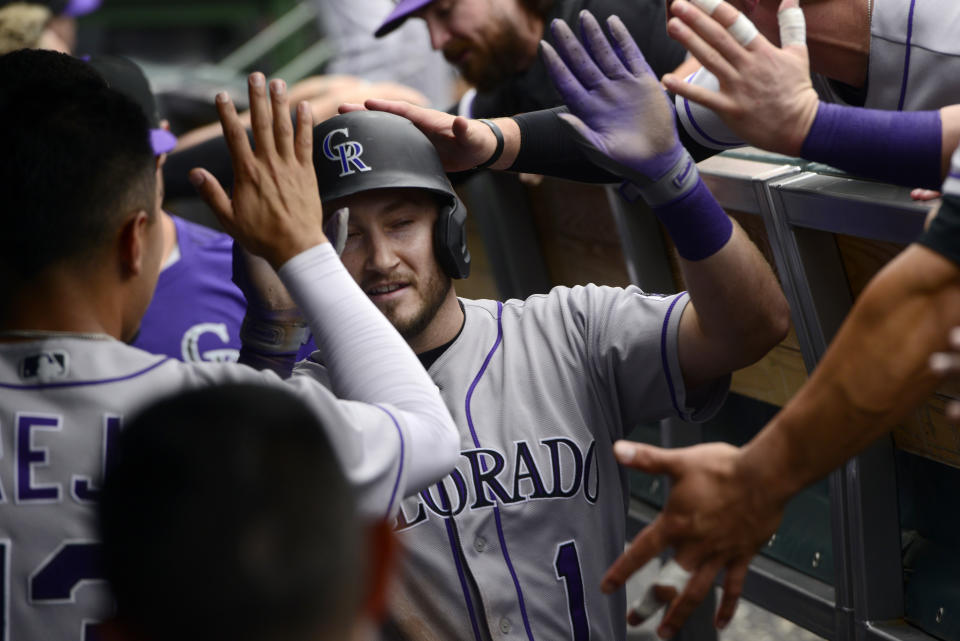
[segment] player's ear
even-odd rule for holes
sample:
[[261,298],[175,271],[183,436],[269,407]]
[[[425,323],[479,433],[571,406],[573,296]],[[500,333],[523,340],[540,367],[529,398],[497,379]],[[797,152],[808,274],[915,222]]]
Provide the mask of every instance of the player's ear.
[[157,223],[143,209],[128,216],[121,227],[118,237],[118,255],[122,272],[125,277],[137,276],[143,271],[146,257],[149,251],[149,244],[151,240],[152,225]]
[[382,621],[387,613],[389,587],[393,579],[395,569],[399,555],[399,546],[392,529],[386,521],[380,521],[368,527],[368,542],[366,554],[369,560],[368,573],[368,580],[363,608],[363,614],[371,620]]

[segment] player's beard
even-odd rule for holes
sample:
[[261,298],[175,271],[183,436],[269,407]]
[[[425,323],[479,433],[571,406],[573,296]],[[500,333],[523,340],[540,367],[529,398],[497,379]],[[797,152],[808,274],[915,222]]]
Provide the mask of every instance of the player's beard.
[[415,288],[420,295],[420,303],[417,309],[411,314],[401,317],[398,309],[399,303],[388,303],[380,307],[381,311],[405,340],[409,340],[422,334],[433,321],[446,298],[452,285],[452,279],[444,273],[437,270]]
[[[481,91],[489,91],[497,87],[510,77],[522,71],[520,65],[530,57],[517,26],[504,17],[497,21],[494,34],[481,43],[474,43],[461,39],[452,39],[443,49],[444,57],[457,67],[464,79]],[[461,64],[454,62],[466,51],[470,51],[470,57]]]

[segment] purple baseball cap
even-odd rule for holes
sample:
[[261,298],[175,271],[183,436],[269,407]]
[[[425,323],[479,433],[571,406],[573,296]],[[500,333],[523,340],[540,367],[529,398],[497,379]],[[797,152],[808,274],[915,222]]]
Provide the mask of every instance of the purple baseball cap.
[[102,0],[69,0],[62,12],[63,15],[71,17],[79,17],[91,13],[99,8]]
[[418,10],[431,3],[434,0],[399,0],[393,10],[373,34],[378,38],[383,37],[402,25],[404,21],[408,18],[410,14]]

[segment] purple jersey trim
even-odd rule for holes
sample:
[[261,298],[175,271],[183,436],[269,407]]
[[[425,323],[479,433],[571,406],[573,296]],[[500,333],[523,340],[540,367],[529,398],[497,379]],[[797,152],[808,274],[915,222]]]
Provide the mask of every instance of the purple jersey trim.
[[398,422],[391,412],[379,404],[374,405],[387,414],[395,425],[400,441],[400,450],[399,465],[395,482],[393,487],[386,514],[388,518],[392,511],[399,487],[402,476],[404,466],[405,444],[403,434]]
[[915,6],[916,0],[911,0],[908,19],[907,32],[907,36],[905,46],[905,52],[904,69],[900,96],[897,110],[902,111],[905,99],[908,82],[911,53],[911,46],[913,22]]
[[52,383],[45,383],[30,385],[18,385],[14,384],[0,383],[0,388],[6,389],[33,390],[61,388],[89,386],[93,385],[108,384],[129,380],[145,374],[165,363],[173,359],[164,356],[161,360],[151,365],[140,371],[128,375],[112,378],[89,381],[83,381]]
[[[458,539],[454,529],[453,516],[444,518],[451,550],[457,571],[463,594],[470,618],[471,624],[476,641],[481,641],[481,636],[474,607],[468,588],[465,574],[459,552]],[[452,512],[448,496],[441,480],[437,485],[441,501],[441,505],[444,509]]]
[[[488,353],[478,373],[468,389],[465,401],[465,413],[470,431],[475,447],[480,450],[481,446],[477,436],[472,418],[471,403],[473,393],[477,385],[484,374],[494,354],[500,345],[503,337],[502,319],[503,303],[497,301],[497,337],[494,345]],[[511,575],[516,591],[524,625],[529,641],[534,641],[522,591],[519,580],[510,558],[503,532],[499,508],[495,504],[493,508],[499,541],[505,562]]]
[[493,346],[487,355],[480,369],[468,389],[465,400],[465,409],[468,425],[475,447],[479,449],[481,448],[474,426],[470,409],[471,402],[473,393],[477,385],[484,374],[494,354],[502,342],[502,315],[503,303],[498,301],[497,304],[497,321],[498,331],[496,340]]
[[725,142],[717,140],[706,133],[699,125],[696,121],[692,113],[688,100],[684,97],[683,101],[685,110],[690,122],[698,133],[705,139],[713,144],[724,147],[738,147],[743,146],[743,142]]
[[667,338],[670,319],[673,311],[677,303],[684,294],[680,293],[671,303],[665,316],[662,327],[661,336],[661,351],[662,365],[665,373],[672,404],[678,416],[683,419],[683,415],[677,402],[676,391],[673,383],[671,371],[669,365],[667,346]]
[[522,590],[516,573],[509,555],[502,527],[500,512],[498,506],[493,507],[499,541],[503,552],[503,555],[511,575],[517,594],[522,617],[527,637],[530,641],[534,641],[525,606]]

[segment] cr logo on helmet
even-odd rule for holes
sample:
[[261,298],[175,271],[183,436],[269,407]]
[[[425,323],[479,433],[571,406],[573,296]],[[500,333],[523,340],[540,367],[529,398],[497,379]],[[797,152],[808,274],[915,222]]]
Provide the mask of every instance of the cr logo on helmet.
[[347,140],[332,146],[332,139],[339,134],[346,138],[350,135],[347,128],[341,128],[330,131],[325,137],[322,146],[324,156],[329,160],[335,162],[339,161],[341,165],[340,178],[353,174],[357,171],[364,172],[370,171],[372,167],[367,166],[360,157],[363,152],[363,146],[357,141]]

